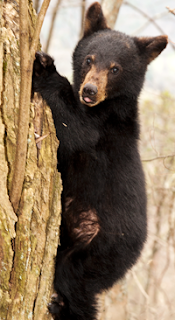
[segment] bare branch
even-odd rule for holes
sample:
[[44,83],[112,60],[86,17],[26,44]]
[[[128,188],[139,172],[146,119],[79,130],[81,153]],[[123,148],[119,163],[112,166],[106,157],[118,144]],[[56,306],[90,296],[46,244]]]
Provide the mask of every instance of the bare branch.
[[[127,1],[124,1],[124,4],[129,6],[133,9],[138,12],[147,19],[158,29],[160,33],[164,35],[165,34],[167,33],[165,32],[164,31],[155,21],[154,18],[151,17],[146,13],[139,8],[135,6]],[[173,43],[170,39],[168,39],[171,46],[175,51],[175,47]]]
[[46,46],[44,51],[45,51],[47,54],[48,50],[52,36],[55,22],[57,13],[58,13],[59,5],[60,7],[61,0],[57,0],[57,2],[53,10],[52,14],[50,27],[47,40]]
[[169,12],[173,14],[174,16],[175,14],[175,9],[172,9],[167,6],[166,8],[170,11]]
[[33,37],[32,42],[30,49],[30,56],[33,63],[35,53],[37,49],[39,38],[40,33],[43,22],[49,5],[50,4],[50,0],[44,0],[42,6],[38,15],[38,17],[36,25],[35,32]]
[[[132,34],[132,35],[136,35],[138,34],[144,29],[152,22],[148,19],[146,22],[133,33]],[[154,21],[163,17],[169,14],[167,13],[169,12],[165,11],[161,13],[159,13],[157,14],[152,17],[153,20],[154,18]]]
[[173,155],[162,156],[158,156],[150,159],[142,159],[142,162],[149,162],[160,159],[165,159],[175,157],[175,154],[171,154]]

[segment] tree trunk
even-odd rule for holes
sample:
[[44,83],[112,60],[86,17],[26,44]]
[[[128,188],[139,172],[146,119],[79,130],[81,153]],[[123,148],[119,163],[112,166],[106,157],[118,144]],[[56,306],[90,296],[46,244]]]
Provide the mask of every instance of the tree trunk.
[[[57,168],[57,151],[58,143],[50,109],[44,105],[40,97],[36,94],[30,109],[30,119],[28,135],[28,144],[24,184],[19,208],[17,214],[14,213],[9,197],[14,168],[14,160],[16,148],[16,141],[19,106],[20,72],[19,39],[19,1],[10,1],[0,1],[0,112],[0,319],[7,320],[15,320],[32,319],[38,320],[51,318],[47,311],[47,305],[52,289],[54,270],[54,259],[59,239],[61,181]],[[36,15],[33,9],[31,0],[28,1],[29,19],[29,29],[31,40],[36,19]],[[47,136],[41,141],[35,141],[35,132],[41,136]]]

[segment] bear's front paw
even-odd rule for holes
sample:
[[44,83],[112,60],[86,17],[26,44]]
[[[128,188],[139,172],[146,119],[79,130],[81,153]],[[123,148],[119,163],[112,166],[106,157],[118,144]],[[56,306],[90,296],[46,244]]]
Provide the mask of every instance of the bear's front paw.
[[42,95],[43,89],[45,92],[45,88],[46,88],[48,84],[48,80],[51,75],[51,78],[53,74],[56,73],[56,69],[54,65],[54,60],[48,55],[42,52],[36,52],[33,66],[32,85],[32,92],[40,92]]
[[48,55],[43,52],[36,52],[35,57],[33,69],[33,76],[39,77],[40,76],[46,76],[54,72],[55,72],[56,69],[54,65],[54,60]]

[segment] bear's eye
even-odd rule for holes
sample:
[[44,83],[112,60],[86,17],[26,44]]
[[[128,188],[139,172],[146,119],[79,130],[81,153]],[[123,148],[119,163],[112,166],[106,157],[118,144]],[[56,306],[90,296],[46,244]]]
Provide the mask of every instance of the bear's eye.
[[115,67],[112,68],[111,71],[114,75],[115,74],[119,71],[119,68],[115,66]]
[[90,65],[92,61],[91,58],[88,57],[86,60],[87,65]]

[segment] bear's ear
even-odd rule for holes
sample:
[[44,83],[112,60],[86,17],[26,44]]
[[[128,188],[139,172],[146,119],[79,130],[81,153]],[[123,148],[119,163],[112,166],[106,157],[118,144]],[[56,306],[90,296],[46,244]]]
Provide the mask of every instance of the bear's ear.
[[84,28],[84,37],[91,35],[91,34],[100,30],[109,29],[106,23],[106,20],[104,16],[102,11],[101,6],[98,2],[94,2],[89,8],[86,14]]
[[143,54],[147,59],[147,63],[149,63],[153,60],[163,51],[166,46],[168,42],[168,37],[165,35],[161,35],[163,36],[151,37],[147,37],[139,38],[135,37],[134,40],[142,56]]

